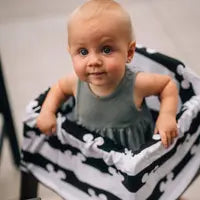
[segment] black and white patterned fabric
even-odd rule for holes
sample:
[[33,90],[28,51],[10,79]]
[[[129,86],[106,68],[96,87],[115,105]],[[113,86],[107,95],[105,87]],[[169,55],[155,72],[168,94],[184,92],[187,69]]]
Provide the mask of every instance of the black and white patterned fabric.
[[[195,74],[181,62],[177,60],[141,46],[137,46],[136,53],[133,61],[129,66],[136,67],[140,70],[145,71],[168,74],[176,80],[179,91],[179,110],[177,114],[177,121],[179,129],[179,135],[176,139],[173,145],[166,149],[162,146],[159,135],[155,135],[149,143],[144,146],[137,152],[133,152],[128,149],[114,143],[110,139],[102,137],[68,120],[67,116],[72,112],[75,102],[73,98],[69,99],[59,110],[57,114],[57,133],[52,136],[47,136],[41,133],[35,126],[37,117],[48,90],[37,98],[28,104],[24,124],[24,139],[22,149],[21,169],[26,172],[32,174],[41,182],[56,192],[65,199],[70,200],[152,200],[160,199],[163,200],[174,200],[178,198],[193,180],[199,170],[200,160],[200,78]],[[159,100],[155,97],[148,97],[147,103],[152,112],[154,119],[156,119],[159,108]]]

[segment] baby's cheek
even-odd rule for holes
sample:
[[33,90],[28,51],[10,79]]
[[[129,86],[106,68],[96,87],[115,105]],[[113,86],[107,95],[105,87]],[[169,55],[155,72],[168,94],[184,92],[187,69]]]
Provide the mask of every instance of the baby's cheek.
[[112,73],[117,75],[124,74],[125,68],[125,64],[119,61],[120,62],[114,61],[112,63],[111,61],[108,65],[108,70]]
[[111,70],[119,69],[123,69],[125,65],[125,59],[120,56],[116,57],[118,56],[114,56],[112,57],[107,60],[107,64]]
[[85,67],[83,67],[79,65],[75,65],[74,68],[76,74],[79,78],[80,80],[84,81],[86,78],[86,72],[84,68]]
[[80,59],[76,59],[78,58],[72,60],[73,64],[73,67],[75,71],[77,74],[77,75],[82,73],[84,66]]

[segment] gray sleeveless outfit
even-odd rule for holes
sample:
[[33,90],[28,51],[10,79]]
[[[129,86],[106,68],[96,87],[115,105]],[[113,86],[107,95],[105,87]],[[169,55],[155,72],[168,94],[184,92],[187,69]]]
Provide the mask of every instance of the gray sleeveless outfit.
[[126,71],[124,76],[122,80],[114,92],[107,96],[103,97],[97,97],[90,89],[87,83],[79,80],[78,85],[76,98],[75,115],[75,119],[79,125],[80,124],[88,129],[96,132],[102,136],[109,138],[114,141],[114,142],[134,151],[139,149],[141,145],[145,143],[152,138],[154,125],[152,117],[146,105],[145,101],[143,102],[140,111],[135,106],[133,100],[133,92],[136,73],[132,71],[126,67]]

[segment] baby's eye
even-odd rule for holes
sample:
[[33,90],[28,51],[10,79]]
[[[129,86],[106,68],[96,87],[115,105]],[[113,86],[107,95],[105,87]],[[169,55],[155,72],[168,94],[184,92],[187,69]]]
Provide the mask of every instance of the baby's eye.
[[103,46],[102,52],[105,54],[110,54],[112,51],[111,47],[107,46],[105,46],[104,48]]
[[84,48],[83,48],[79,50],[79,53],[84,56],[88,54],[88,50]]

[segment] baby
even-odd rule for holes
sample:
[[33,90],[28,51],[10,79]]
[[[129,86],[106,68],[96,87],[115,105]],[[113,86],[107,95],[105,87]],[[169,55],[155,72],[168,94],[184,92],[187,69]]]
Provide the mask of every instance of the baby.
[[[153,134],[160,134],[163,145],[167,148],[173,141],[177,134],[176,113],[177,109],[178,95],[176,86],[174,82],[169,76],[151,73],[132,71],[125,65],[131,61],[134,55],[135,47],[136,43],[129,15],[118,3],[112,0],[90,0],[75,10],[71,16],[68,23],[68,49],[73,63],[74,73],[67,75],[59,80],[56,84],[52,86],[45,100],[40,113],[37,119],[37,127],[45,134],[50,135],[56,132],[56,112],[63,102],[73,95],[76,101],[74,120],[91,131],[95,131],[104,137],[110,138],[116,143],[133,150],[137,150],[151,138]],[[159,114],[155,126],[150,113],[145,102],[145,98],[151,95],[158,95],[161,102]]]

